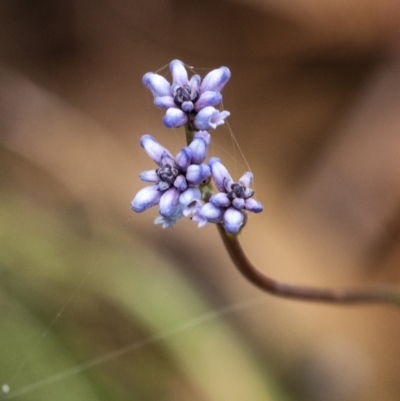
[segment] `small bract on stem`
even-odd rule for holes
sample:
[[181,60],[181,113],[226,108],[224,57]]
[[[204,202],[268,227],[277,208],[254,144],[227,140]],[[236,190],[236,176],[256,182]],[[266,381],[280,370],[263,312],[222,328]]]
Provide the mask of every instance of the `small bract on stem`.
[[166,109],[163,121],[167,128],[185,127],[186,144],[175,157],[150,135],[143,135],[140,144],[158,167],[152,170],[143,171],[140,175],[141,180],[151,184],[138,192],[131,204],[133,210],[139,213],[158,205],[160,216],[156,218],[155,224],[161,224],[163,228],[173,227],[180,218],[189,217],[201,227],[209,223],[216,223],[227,251],[237,268],[248,280],[259,288],[271,294],[292,299],[343,304],[387,303],[400,306],[400,290],[395,287],[384,287],[365,289],[324,289],[291,285],[279,282],[263,274],[251,264],[239,243],[238,235],[247,222],[247,212],[258,213],[263,212],[263,206],[253,198],[254,190],[250,188],[253,178],[252,172],[245,172],[238,181],[234,181],[228,171],[219,158],[213,157],[206,162],[208,149],[211,142],[211,136],[208,131],[222,125],[230,113],[226,111],[220,111],[214,108],[223,101],[221,91],[232,75],[226,66],[210,71],[203,79],[195,73],[190,79],[183,63],[177,59],[170,62],[171,83],[160,75],[151,72],[144,74],[143,83],[153,93],[155,106]]

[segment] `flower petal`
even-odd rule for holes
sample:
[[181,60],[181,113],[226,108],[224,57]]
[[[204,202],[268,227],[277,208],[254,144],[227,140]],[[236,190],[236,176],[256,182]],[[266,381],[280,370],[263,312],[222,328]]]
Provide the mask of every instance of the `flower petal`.
[[183,64],[180,60],[173,60],[170,64],[170,70],[173,80],[173,84],[176,84],[180,86],[183,86],[188,84],[188,77],[187,72]]
[[159,178],[156,172],[156,170],[147,170],[149,171],[144,171],[140,173],[140,179],[145,182],[150,182],[157,183],[159,180]]
[[172,96],[157,96],[156,98],[155,96],[154,102],[155,106],[160,107],[158,108],[163,108],[167,109],[177,107]]
[[159,165],[160,165],[163,155],[166,154],[172,158],[172,156],[168,150],[161,145],[150,135],[147,134],[142,136],[140,140],[140,144],[145,150],[149,156],[153,161]]
[[261,203],[257,201],[252,198],[245,200],[245,205],[246,209],[252,212],[257,213],[261,212],[263,211],[263,207]]
[[218,92],[207,91],[203,93],[202,93],[199,98],[196,102],[195,105],[195,109],[197,112],[204,108],[205,107],[210,106],[214,106],[220,103],[222,99],[222,95]]
[[243,185],[244,187],[248,188],[253,180],[253,174],[250,172],[245,172],[242,177],[239,179],[239,183]]
[[218,126],[224,123],[225,118],[226,118],[231,114],[227,111],[220,112],[211,106],[207,106],[200,110],[196,116],[194,122],[194,124],[198,130],[207,130],[211,128],[215,129]]
[[198,138],[202,138],[206,143],[208,147],[209,146],[211,141],[211,135],[206,131],[197,131],[194,135],[194,139]]
[[177,188],[180,192],[185,191],[188,185],[187,186],[187,182],[184,176],[180,175],[175,179],[174,184],[175,188]]
[[155,219],[154,224],[162,224],[162,228],[164,229],[166,228],[173,227],[178,219],[182,217],[183,217],[183,206],[179,204],[178,204],[173,211],[173,213],[169,216],[160,216]]
[[188,167],[186,174],[186,178],[189,183],[193,185],[198,185],[206,179],[211,175],[211,171],[209,166],[204,164],[199,165],[195,165],[193,164]]
[[178,204],[179,200],[179,196],[180,192],[175,187],[171,187],[171,188],[164,192],[161,197],[160,200],[160,209],[159,211],[162,216],[164,216],[168,217],[173,215],[175,208]]
[[189,87],[190,85],[191,91],[192,93],[197,92],[199,92],[200,85],[201,81],[201,77],[198,75],[196,74],[192,76],[189,82]]
[[142,81],[145,86],[151,91],[154,97],[169,96],[171,95],[170,88],[170,83],[163,77],[161,75],[150,72],[144,75]]
[[191,112],[194,108],[193,102],[191,101],[186,101],[182,103],[181,108],[185,113],[187,113]]
[[132,210],[138,213],[140,213],[158,204],[162,195],[162,192],[158,191],[158,187],[156,186],[149,186],[144,188],[137,193],[131,204]]
[[239,210],[241,210],[245,208],[245,200],[241,198],[234,198],[232,202],[233,207],[234,207]]
[[224,210],[223,208],[219,208],[210,203],[206,203],[201,209],[199,213],[200,217],[207,220],[209,222],[218,223],[222,222],[224,214]]
[[177,155],[175,159],[176,162],[179,167],[185,172],[191,163],[192,159],[192,150],[188,147],[184,147]]
[[192,187],[185,190],[187,191],[182,192],[179,198],[179,202],[184,205],[186,206],[190,204],[194,201],[196,200],[200,200],[201,196],[201,194],[200,190],[196,187]]
[[220,92],[229,79],[231,75],[229,68],[225,67],[221,67],[208,73],[203,80],[200,87],[200,93],[203,93],[207,91]]
[[221,162],[222,161],[218,158],[214,157],[209,160],[208,165],[210,166],[212,175],[216,186],[220,192],[226,192],[225,185],[224,185],[227,181],[231,183],[232,179],[228,171],[225,167]]
[[186,114],[181,110],[176,108],[169,108],[166,113],[166,114],[163,118],[164,125],[168,128],[174,128],[182,126],[186,124],[188,120],[188,118]]
[[231,234],[235,234],[239,231],[241,226],[242,226],[244,219],[244,213],[233,208],[228,208],[225,212],[223,218],[224,227],[227,233]]
[[199,136],[195,136],[192,142],[190,143],[189,148],[191,149],[192,153],[192,163],[195,164],[200,164],[205,160],[207,156],[207,152],[208,144],[203,138]]
[[227,208],[227,207],[231,206],[231,201],[228,197],[226,193],[220,192],[220,193],[212,195],[210,198],[210,202],[214,205],[218,207],[223,207]]

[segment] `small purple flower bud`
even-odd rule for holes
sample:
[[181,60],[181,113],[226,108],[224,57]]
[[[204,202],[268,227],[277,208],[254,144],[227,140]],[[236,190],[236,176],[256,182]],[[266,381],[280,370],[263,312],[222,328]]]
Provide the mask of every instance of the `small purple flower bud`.
[[170,85],[168,81],[163,77],[157,74],[156,74],[149,72],[144,75],[142,81],[145,86],[151,91],[154,97],[169,96],[170,96]]
[[146,187],[139,191],[133,200],[131,204],[132,210],[138,213],[140,213],[158,204],[162,195],[162,192],[158,191],[158,185],[154,185],[152,186]]
[[220,192],[220,193],[212,195],[209,200],[214,206],[221,207],[229,207],[231,203],[231,201],[228,197],[226,193]]
[[189,182],[194,185],[199,185],[211,175],[211,172],[209,166],[203,164],[199,165],[197,165],[193,164],[189,166],[187,170],[186,177]]
[[182,170],[186,171],[189,166],[192,162],[192,155],[193,153],[190,147],[184,147],[177,155],[175,159],[177,164]]
[[163,118],[164,125],[168,128],[176,128],[186,124],[188,121],[188,117],[185,113],[185,112],[179,109],[175,108],[169,108],[166,113],[166,114]]
[[140,179],[145,182],[157,182],[158,180],[158,176],[156,170],[149,170],[147,171],[143,171],[140,175]]
[[142,136],[140,141],[140,145],[144,148],[149,157],[157,164],[160,165],[162,157],[165,154],[169,155],[172,159],[172,156],[167,149],[166,149],[157,142],[152,136],[147,134]]
[[201,83],[200,90],[202,94],[207,91],[220,92],[225,85],[229,79],[231,75],[229,68],[225,67],[221,67],[218,69],[216,69],[208,73]]
[[223,221],[224,227],[227,233],[232,234],[237,234],[240,229],[243,223],[244,219],[244,214],[234,208],[229,208],[225,211]]
[[200,212],[200,216],[205,219],[209,222],[215,223],[219,223],[222,222],[225,210],[223,209],[215,206],[211,203],[207,203],[201,208]]
[[174,101],[172,97],[170,96],[161,96],[159,97],[155,97],[154,102],[155,106],[166,109],[173,108],[177,107],[176,106]]
[[246,209],[250,211],[255,213],[259,213],[263,211],[263,207],[261,203],[251,198],[245,200],[245,205]]
[[225,167],[221,162],[222,161],[218,158],[214,157],[209,160],[208,164],[210,167],[214,182],[220,192],[224,192],[226,191],[225,184],[226,180],[232,181],[232,179],[228,171]]
[[200,164],[201,163],[205,160],[207,153],[208,144],[205,139],[199,136],[195,136],[192,142],[190,143],[189,147],[192,151],[192,162],[196,164]]
[[173,60],[170,64],[170,70],[173,80],[173,84],[181,86],[188,84],[188,76],[185,68],[183,64],[180,60]]
[[194,108],[193,102],[191,101],[186,101],[184,102],[183,102],[181,106],[182,110],[186,113],[190,113]]
[[174,187],[172,187],[163,193],[163,194],[160,199],[159,206],[160,204],[160,214],[163,216],[171,216],[173,213],[179,201],[179,197],[180,193],[178,189]]
[[195,104],[195,109],[197,112],[204,108],[208,106],[215,106],[219,104],[222,100],[222,96],[221,94],[217,92],[208,91],[203,93],[202,93],[199,98]]

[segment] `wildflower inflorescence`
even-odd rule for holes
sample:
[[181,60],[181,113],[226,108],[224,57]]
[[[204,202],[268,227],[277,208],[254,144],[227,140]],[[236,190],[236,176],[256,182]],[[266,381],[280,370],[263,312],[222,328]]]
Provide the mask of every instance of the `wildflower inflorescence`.
[[[150,157],[157,165],[156,169],[145,171],[140,174],[141,181],[153,183],[139,191],[132,202],[132,209],[136,212],[142,212],[158,204],[160,216],[155,220],[155,224],[161,224],[164,228],[174,226],[177,220],[183,217],[190,217],[201,227],[208,223],[217,223],[223,225],[228,234],[237,234],[247,220],[246,210],[256,213],[263,211],[262,204],[252,198],[254,192],[249,186],[253,178],[252,173],[247,172],[235,183],[220,159],[212,157],[206,164],[207,151],[211,141],[211,137],[207,130],[221,125],[230,114],[228,111],[220,111],[214,108],[222,101],[221,91],[231,76],[228,67],[221,67],[210,72],[202,79],[197,73],[189,79],[186,69],[181,61],[175,60],[170,63],[171,84],[161,75],[149,72],[144,75],[143,83],[152,92],[156,106],[167,110],[163,120],[165,126],[169,128],[184,126],[190,134],[188,146],[183,147],[175,157],[150,135],[142,136],[140,143]],[[213,194],[211,178],[219,192]]]

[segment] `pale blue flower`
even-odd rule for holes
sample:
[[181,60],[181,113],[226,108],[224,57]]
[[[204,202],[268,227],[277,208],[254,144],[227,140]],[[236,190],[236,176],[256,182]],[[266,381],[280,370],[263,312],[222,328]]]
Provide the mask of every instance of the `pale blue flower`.
[[152,160],[158,165],[158,169],[145,171],[140,174],[140,180],[154,184],[140,190],[133,200],[131,206],[134,211],[139,213],[159,204],[159,212],[164,219],[156,219],[156,224],[160,223],[164,226],[173,226],[180,217],[188,215],[194,211],[193,206],[197,205],[201,198],[199,185],[211,175],[210,167],[202,162],[206,159],[210,136],[207,131],[199,131],[194,136],[192,143],[180,151],[175,158],[150,135],[142,136],[140,143]]
[[247,219],[246,211],[258,213],[263,210],[262,204],[252,198],[254,191],[249,187],[252,181],[253,177],[252,173],[247,172],[240,178],[238,182],[234,182],[229,173],[225,167],[218,158],[211,158],[208,163],[215,185],[220,192],[211,196],[209,200],[200,210],[194,218],[201,225],[205,225],[204,221],[215,223],[222,223],[227,233],[234,234],[238,233],[240,229]]
[[206,124],[207,117],[203,117],[196,122],[195,116],[207,107],[211,107],[216,111],[213,106],[218,105],[222,99],[221,90],[230,78],[230,70],[226,67],[221,67],[208,73],[203,80],[196,74],[192,76],[189,81],[188,75],[183,63],[178,60],[173,60],[170,64],[170,70],[172,77],[172,84],[159,74],[149,72],[144,75],[143,80],[144,85],[151,91],[154,97],[154,104],[158,107],[168,109],[163,119],[164,125],[169,128],[179,127],[189,123],[192,128],[202,130],[197,124],[198,121],[203,127],[214,128],[222,123],[229,114],[228,112],[223,112],[207,119],[212,123]]
[[220,112],[211,106],[207,106],[201,110],[195,117],[194,124],[198,129],[203,130],[207,130],[211,128],[215,129],[218,126],[224,123],[225,118],[227,118],[231,112],[225,111]]

